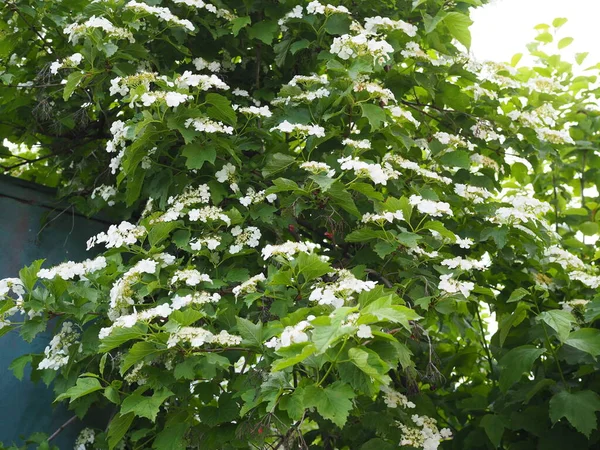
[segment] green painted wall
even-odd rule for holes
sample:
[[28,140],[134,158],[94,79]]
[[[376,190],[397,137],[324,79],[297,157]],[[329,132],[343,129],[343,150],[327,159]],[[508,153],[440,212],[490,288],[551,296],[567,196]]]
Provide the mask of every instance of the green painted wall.
[[[85,250],[87,239],[108,227],[108,223],[78,215],[67,205],[57,202],[53,191],[44,187],[5,176],[0,176],[0,278],[16,277],[20,269],[37,259],[46,258],[45,268],[69,260],[78,261],[89,257]],[[13,443],[22,444],[21,436],[29,436],[32,432],[41,431],[51,434],[73,415],[62,407],[52,408],[53,393],[42,383],[36,385],[26,378],[20,383],[7,368],[13,359],[23,354],[42,352],[51,337],[50,332],[42,333],[31,345],[22,340],[17,332],[11,331],[0,339],[0,440],[6,444]],[[63,431],[52,443],[63,449],[73,448],[73,441],[82,425],[76,422]]]

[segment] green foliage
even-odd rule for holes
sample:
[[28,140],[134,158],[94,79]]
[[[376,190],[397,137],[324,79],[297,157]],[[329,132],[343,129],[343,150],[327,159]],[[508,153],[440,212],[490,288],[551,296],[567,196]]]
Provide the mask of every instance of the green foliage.
[[[146,1],[10,0],[0,12],[0,137],[9,141],[0,162],[13,175],[54,185],[83,213],[108,212],[117,223],[88,244],[107,248],[94,260],[48,268],[40,260],[0,283],[0,335],[16,328],[27,341],[52,326],[54,338],[43,353],[21,356],[10,368],[21,379],[31,365],[31,378],[49,384],[60,401],[84,421],[102,411],[113,411],[106,423],[81,433],[79,444],[92,448],[215,449],[254,448],[368,449],[409,448],[597,448],[600,436],[597,426],[600,341],[599,253],[590,242],[599,235],[598,87],[596,65],[583,72],[559,54],[573,39],[559,35],[565,18],[537,26],[538,38],[527,47],[535,61],[531,68],[520,64],[522,53],[506,64],[476,62],[463,51],[471,45],[469,8],[484,3],[477,0],[450,2],[439,0],[315,3],[226,0],[217,2],[158,0]],[[48,435],[31,435],[30,445],[49,449]],[[499,328],[489,336],[490,312]],[[581,52],[574,61],[581,66],[588,55]]]

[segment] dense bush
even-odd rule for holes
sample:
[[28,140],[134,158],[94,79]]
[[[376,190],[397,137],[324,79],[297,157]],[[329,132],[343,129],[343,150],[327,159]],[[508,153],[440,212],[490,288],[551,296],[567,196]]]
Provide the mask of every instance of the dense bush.
[[[296,448],[384,450],[394,448],[516,449],[596,448],[600,345],[597,252],[580,237],[598,235],[598,137],[596,67],[581,71],[586,54],[578,54],[576,68],[558,55],[553,42],[564,19],[540,27],[536,43],[529,45],[536,66],[476,62],[464,51],[470,44],[468,10],[480,0],[344,1],[334,6],[293,1],[113,0],[6,0],[0,18],[0,136],[13,143],[1,164],[17,175],[59,186],[62,194],[88,214],[103,210],[124,221],[90,240],[88,247],[107,251],[87,261],[46,268],[41,261],[0,282],[0,334],[17,327],[28,341],[51,325],[56,335],[43,354],[24,355],[11,365],[19,378],[30,363],[32,378],[47,383],[81,420],[110,410],[106,428],[83,430],[76,449]],[[492,337],[486,332],[490,310],[500,325]],[[51,447],[47,436],[34,436],[41,449]]]

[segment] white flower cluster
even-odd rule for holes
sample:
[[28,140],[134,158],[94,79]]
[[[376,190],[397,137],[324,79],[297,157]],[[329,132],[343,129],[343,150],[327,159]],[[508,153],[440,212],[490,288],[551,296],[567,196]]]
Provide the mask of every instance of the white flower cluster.
[[153,220],[157,222],[171,222],[177,220],[185,215],[184,210],[187,207],[198,204],[208,203],[210,199],[210,191],[208,185],[203,184],[195,188],[190,186],[181,194],[177,196],[170,196],[166,203],[170,206],[164,214]]
[[93,444],[95,440],[95,432],[90,428],[83,428],[79,434],[75,442],[74,450],[88,450],[88,444]]
[[50,72],[55,75],[58,74],[58,70],[62,68],[72,68],[76,67],[80,64],[83,59],[83,55],[80,53],[76,53],[66,58],[61,61],[56,61],[50,64]]
[[241,294],[251,293],[256,292],[257,285],[258,283],[267,280],[264,274],[260,273],[260,274],[254,276],[250,278],[241,284],[233,288],[232,292],[236,298]]
[[330,48],[330,53],[337,55],[340,59],[345,60],[362,56],[372,56],[374,61],[379,64],[383,64],[389,60],[391,55],[394,51],[393,47],[389,43],[383,39],[373,38],[370,34],[365,31],[361,31],[355,35],[345,34],[339,37],[335,37]]
[[156,81],[157,77],[156,73],[144,71],[141,71],[136,74],[124,77],[118,77],[111,79],[110,84],[109,92],[111,96],[118,94],[124,97],[129,93],[130,89],[139,86],[144,86],[146,90],[150,90],[150,83]]
[[399,407],[404,408],[415,408],[416,406],[413,402],[409,401],[407,397],[404,395],[389,387],[390,386],[381,385],[380,390],[384,395],[384,401],[387,407],[391,408],[395,408]]
[[260,106],[262,107],[255,106],[243,107],[236,105],[232,105],[233,109],[243,114],[250,116],[255,116],[268,118],[272,116],[272,113],[268,107],[269,106]]
[[475,259],[467,258],[463,258],[459,256],[450,259],[446,259],[441,262],[441,265],[448,267],[450,269],[458,269],[466,271],[477,270],[483,271],[488,269],[491,265],[491,258],[488,252],[485,252],[479,260]]
[[418,211],[423,214],[427,214],[434,217],[440,217],[444,215],[453,216],[453,212],[450,207],[449,203],[445,202],[429,200],[425,199],[418,195],[413,195],[409,198],[409,202],[412,206],[416,206]]
[[191,286],[195,286],[202,282],[212,283],[211,278],[206,274],[201,273],[195,269],[186,269],[182,270],[177,270],[171,279],[170,283],[174,284],[178,282],[185,282],[186,285]]
[[487,189],[475,186],[456,183],[454,187],[455,193],[461,197],[471,201],[475,204],[483,203],[486,199],[490,198],[494,195],[489,191]]
[[310,322],[315,316],[308,316],[306,320],[301,321],[295,325],[285,327],[280,336],[271,338],[269,341],[265,342],[265,347],[272,348],[276,351],[283,347],[288,347],[293,344],[307,342],[309,338],[305,330],[312,326]]
[[300,84],[304,84],[308,85],[315,84],[328,85],[329,83],[328,77],[326,74],[320,75],[313,74],[311,75],[295,75],[287,84],[290,86],[294,87]]
[[[360,317],[360,313],[353,313],[349,314],[341,324],[341,327],[356,327],[356,337],[363,339],[369,339],[374,337],[370,326],[365,324],[359,325],[357,327],[357,322]],[[331,317],[335,314],[331,312],[330,317]]]
[[158,101],[164,101],[168,107],[176,107],[195,97],[189,94],[183,94],[178,92],[172,91],[155,91],[145,93],[140,96],[140,100],[145,107],[149,107]]
[[438,173],[431,170],[420,167],[416,162],[410,161],[405,159],[399,155],[394,154],[390,153],[386,153],[383,158],[383,161],[395,164],[404,169],[412,170],[423,177],[439,181],[447,185],[452,183],[451,179],[447,177],[439,175]]
[[187,342],[193,347],[200,347],[206,344],[215,344],[225,346],[239,345],[242,341],[241,337],[230,334],[223,329],[219,334],[215,334],[205,329],[197,327],[183,327],[170,334],[167,343],[167,348],[171,348],[177,345]]
[[134,311],[134,313],[120,316],[114,320],[113,324],[109,327],[102,328],[99,333],[99,339],[104,339],[110,335],[116,328],[131,328],[140,321],[149,321],[157,317],[166,318],[174,311],[169,305],[165,303],[152,308],[147,309],[141,312]]
[[438,285],[438,289],[448,294],[454,294],[460,292],[465,298],[469,298],[471,291],[475,288],[474,283],[470,282],[462,281],[453,278],[454,274],[450,273],[451,274],[440,275],[440,281]]
[[388,32],[396,30],[400,30],[410,37],[415,37],[418,30],[417,27],[401,20],[393,20],[386,17],[377,16],[375,17],[369,17],[365,19],[364,27],[366,32],[372,34],[378,34],[381,30]]
[[411,112],[399,106],[390,106],[386,108],[389,110],[393,117],[402,118],[410,122],[416,126],[416,127],[420,127],[420,122],[414,118]]
[[353,89],[356,92],[366,92],[370,94],[370,99],[377,99],[386,106],[390,102],[396,102],[396,98],[390,89],[384,88],[380,83],[376,81],[364,80],[359,80],[354,84]]
[[138,262],[132,267],[119,279],[114,283],[110,291],[110,306],[113,311],[109,311],[109,316],[113,321],[121,314],[120,310],[127,308],[134,303],[132,296],[134,294],[132,287],[140,278],[143,273],[154,274],[159,262],[149,259],[143,259]]
[[3,299],[8,296],[11,292],[18,297],[19,300],[22,300],[22,297],[25,293],[23,282],[18,278],[5,278],[0,280],[0,299]]
[[119,225],[111,225],[107,231],[108,232],[102,232],[95,236],[94,236],[87,241],[87,251],[98,244],[104,243],[106,248],[117,248],[128,245],[132,245],[136,243],[136,241],[146,235],[147,231],[145,227],[141,226],[137,226],[123,220]]
[[89,273],[104,269],[107,265],[105,256],[100,256],[94,259],[88,259],[80,263],[76,263],[71,261],[55,266],[49,269],[40,269],[37,275],[39,278],[48,279],[53,279],[56,277],[66,280],[70,280],[78,276],[84,278]]
[[254,248],[259,245],[259,241],[261,237],[261,233],[259,229],[253,226],[247,227],[244,231],[240,226],[236,226],[231,229],[231,234],[236,238],[235,243],[230,246],[229,251],[232,254],[239,253],[245,245]]
[[336,281],[329,283],[320,283],[314,288],[309,297],[309,301],[315,301],[321,305],[330,305],[336,308],[342,307],[348,301],[353,299],[352,294],[371,290],[376,286],[376,282],[372,281],[365,281],[359,280],[348,270],[344,269],[340,269],[329,275],[337,277]]
[[352,148],[362,150],[366,150],[371,149],[371,143],[370,141],[366,139],[360,140],[356,140],[348,138],[347,138],[342,141],[342,145],[348,146]]
[[568,130],[553,130],[549,128],[544,127],[535,129],[538,139],[554,144],[575,144],[575,141],[571,137]]
[[377,223],[382,224],[386,221],[391,223],[395,220],[404,220],[403,212],[400,210],[398,210],[393,212],[389,211],[384,212],[380,214],[366,213],[363,216],[361,221],[364,223],[374,222]]
[[227,134],[232,135],[234,131],[233,127],[225,125],[224,123],[206,118],[198,118],[194,119],[190,118],[185,121],[185,127],[189,129],[191,125],[197,132],[214,133],[223,133]]
[[277,198],[277,194],[266,194],[264,190],[259,191],[255,191],[252,187],[249,187],[246,193],[246,195],[239,200],[242,205],[247,207],[253,204],[259,203],[265,200],[270,203],[273,203]]
[[222,8],[218,8],[214,5],[210,3],[206,2],[202,0],[172,0],[177,4],[184,4],[188,6],[195,7],[199,9],[204,9],[214,14],[220,18],[224,18],[228,20],[234,20],[237,16],[229,11]]
[[261,250],[262,257],[266,260],[273,256],[282,256],[287,259],[292,259],[297,254],[301,252],[306,253],[312,253],[316,250],[322,247],[318,244],[308,241],[302,242],[286,241],[285,243],[277,245],[267,245]]
[[562,309],[568,312],[573,312],[574,310],[578,310],[580,311],[584,309],[589,302],[589,300],[581,299],[573,299],[573,300],[562,302],[560,302]]
[[454,61],[454,59],[448,56],[440,54],[440,53],[432,49],[425,51],[420,47],[418,43],[412,41],[405,44],[405,49],[401,51],[401,55],[406,58],[421,59],[429,62],[434,66],[439,66],[452,64]]
[[194,25],[188,19],[181,19],[173,14],[168,8],[152,6],[132,0],[125,5],[126,8],[131,9],[137,13],[145,13],[156,17],[171,24],[183,27],[190,31],[194,31]]
[[313,174],[319,174],[324,173],[327,177],[332,178],[335,174],[335,170],[331,168],[328,164],[321,162],[312,161],[308,161],[301,164],[300,168],[305,170]]
[[308,135],[311,136],[321,137],[325,137],[325,130],[323,127],[316,125],[306,125],[295,123],[291,123],[286,120],[276,126],[270,129],[271,132],[275,131],[279,131],[283,133],[295,133],[300,136],[304,137]]
[[302,5],[297,5],[289,12],[285,14],[282,18],[278,20],[278,24],[280,27],[282,32],[288,31],[288,27],[286,25],[287,22],[292,19],[302,19],[304,11]]
[[471,132],[472,130],[474,136],[487,142],[494,141],[499,141],[501,145],[505,140],[505,136],[498,134],[494,129],[492,125],[489,121],[483,120],[478,119],[476,124],[471,127]]
[[446,145],[453,147],[466,147],[473,151],[474,145],[465,141],[462,137],[445,132],[435,132],[434,136],[441,144]]
[[473,239],[469,238],[461,238],[457,235],[455,238],[455,244],[459,245],[460,248],[469,249],[474,243]]
[[419,416],[415,414],[410,417],[417,427],[408,426],[399,422],[399,426],[403,433],[402,439],[400,443],[401,446],[411,446],[415,448],[421,448],[424,450],[437,450],[442,440],[449,439],[453,436],[450,429],[446,428],[438,429],[436,420],[427,416]]
[[[109,154],[118,151],[120,146],[121,152],[125,146],[126,137],[129,127],[124,125],[126,124],[122,121],[118,120],[113,122],[111,126],[110,131],[113,136],[111,140],[107,142],[106,150]],[[122,152],[119,157],[119,161],[122,156]]]
[[575,280],[579,281],[586,286],[597,290],[600,285],[600,276],[592,275],[582,271],[573,271],[569,273],[569,277],[571,280]]
[[212,89],[229,90],[229,86],[218,77],[215,75],[210,75],[194,74],[190,71],[185,71],[184,73],[175,79],[175,85],[179,88],[199,87],[200,90],[205,91]]
[[95,199],[97,197],[101,197],[106,203],[107,201],[108,206],[112,206],[115,204],[114,200],[110,200],[118,193],[115,187],[106,185],[102,185],[95,188],[91,195],[91,199]]
[[221,208],[213,206],[207,206],[197,209],[192,209],[188,212],[188,216],[191,221],[198,221],[206,223],[210,220],[212,221],[219,220],[223,222],[229,226],[231,222],[230,218],[225,214]]
[[334,6],[330,4],[324,5],[319,2],[315,0],[309,3],[306,7],[307,14],[316,15],[316,14],[323,15],[328,15],[338,13],[349,14],[349,10],[343,6]]
[[490,220],[496,223],[503,224],[526,223],[530,221],[536,221],[540,215],[544,214],[550,211],[551,207],[548,203],[540,201],[534,198],[521,195],[517,195],[515,196],[508,197],[503,200],[506,203],[512,203],[512,207],[501,207],[497,209],[494,215]]
[[230,163],[226,163],[221,170],[217,171],[215,174],[218,182],[222,183],[229,182],[230,184],[230,188],[235,192],[239,192],[239,188],[236,181],[237,181],[235,174],[236,170],[236,167]]
[[57,370],[69,363],[69,351],[70,347],[76,344],[79,344],[79,352],[83,351],[79,342],[79,332],[74,329],[72,322],[64,322],[60,332],[54,336],[44,351],[44,357],[40,362],[37,368],[41,370],[46,369]]
[[221,295],[217,293],[211,293],[203,292],[197,292],[183,296],[175,295],[172,300],[172,310],[178,310],[186,306],[193,305],[201,305],[209,303],[217,303],[221,299]]
[[221,238],[218,236],[210,236],[212,237],[198,238],[190,241],[190,247],[192,250],[199,251],[205,246],[210,250],[214,250],[219,246],[221,242]]
[[357,157],[348,156],[338,159],[338,163],[340,163],[342,170],[353,170],[356,176],[370,178],[374,184],[379,184],[386,185],[388,180],[398,178],[400,174],[398,171],[394,170],[390,164],[384,162],[383,165],[376,163],[373,164],[362,161]]
[[477,153],[470,155],[470,160],[473,165],[470,170],[474,173],[478,171],[480,167],[485,167],[493,169],[495,171],[499,171],[499,166],[497,162],[491,158],[487,156]]
[[136,42],[131,32],[124,28],[114,26],[107,18],[92,16],[88,20],[81,24],[73,23],[65,27],[63,31],[64,33],[69,35],[69,41],[74,44],[78,43],[80,37],[88,32],[88,30],[99,29],[103,30],[108,36],[118,39],[127,39],[132,43]]
[[556,263],[560,265],[564,270],[571,270],[573,269],[581,271],[586,270],[586,266],[580,258],[566,250],[565,250],[557,245],[553,245],[544,250],[544,256],[549,263]]
[[284,97],[277,97],[271,101],[272,106],[291,105],[297,105],[298,103],[311,102],[318,99],[330,97],[331,93],[327,88],[321,87],[315,90],[307,91],[297,94]]
[[220,62],[216,61],[210,62],[201,57],[196,57],[192,62],[196,68],[196,70],[201,71],[206,69],[211,72],[216,73],[220,72],[222,68]]

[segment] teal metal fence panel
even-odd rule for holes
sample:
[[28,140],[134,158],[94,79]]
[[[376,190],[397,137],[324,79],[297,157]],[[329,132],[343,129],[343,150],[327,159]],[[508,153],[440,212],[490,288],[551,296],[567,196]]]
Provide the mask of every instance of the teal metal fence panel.
[[[55,200],[55,193],[49,189],[9,177],[0,176],[0,278],[17,276],[20,269],[38,259],[46,259],[45,267],[69,260],[79,261],[89,257],[85,250],[88,238],[106,229],[109,223],[76,214],[72,208]],[[13,359],[24,354],[42,352],[51,338],[51,334],[49,330],[41,334],[30,344],[21,339],[17,332],[11,331],[0,339],[0,441],[6,444],[23,444],[21,437],[39,431],[51,434],[74,415],[61,406],[52,407],[53,392],[42,383],[35,384],[28,380],[28,372],[22,382],[18,381],[8,368]],[[73,442],[82,425],[75,422],[63,430],[52,443],[63,449],[73,448]]]

